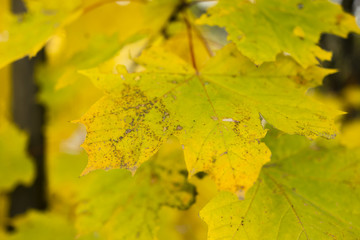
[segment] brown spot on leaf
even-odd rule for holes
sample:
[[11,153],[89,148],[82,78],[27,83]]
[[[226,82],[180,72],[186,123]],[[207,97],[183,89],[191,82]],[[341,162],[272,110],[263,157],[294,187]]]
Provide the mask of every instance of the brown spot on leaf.
[[182,126],[178,125],[176,128],[176,130],[182,130],[184,128]]

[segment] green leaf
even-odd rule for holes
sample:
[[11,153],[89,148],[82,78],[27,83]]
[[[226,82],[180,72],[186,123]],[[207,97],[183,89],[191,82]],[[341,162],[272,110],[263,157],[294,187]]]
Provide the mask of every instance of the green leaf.
[[331,54],[326,52],[316,45],[319,40],[321,33],[325,32],[339,35],[345,37],[350,31],[359,32],[359,28],[356,24],[354,17],[342,11],[339,5],[332,3],[328,0],[302,0],[298,1],[288,0],[242,0],[234,2],[233,0],[220,0],[218,4],[212,8],[198,20],[199,24],[215,25],[225,27],[228,33],[228,39],[234,42],[241,52],[257,64],[269,61],[275,61],[277,54],[282,53],[286,53],[290,55],[299,63],[304,67],[319,63],[316,58],[325,59],[329,59]]
[[38,73],[38,77],[42,85],[46,86],[48,88],[52,88],[53,91],[58,90],[78,80],[82,76],[77,73],[78,70],[90,68],[97,66],[102,63],[114,56],[121,49],[122,45],[119,43],[117,35],[110,36],[96,35],[90,39],[86,49],[79,51],[70,58],[60,63],[55,64],[51,65],[45,67],[43,66]]
[[16,227],[16,231],[13,233],[6,236],[4,240],[31,240],[29,239],[46,240],[50,239],[57,240],[71,240],[75,239],[75,231],[73,227],[69,222],[69,221],[62,216],[50,212],[42,213],[33,211],[29,211],[26,215],[16,218],[14,226]]
[[360,191],[359,186],[360,180],[359,176],[360,170],[360,149],[350,151],[340,147],[329,149],[318,149],[314,144],[299,136],[266,137],[273,143],[271,148],[273,152],[283,153],[273,156],[272,162],[264,166],[258,181],[247,193],[245,200],[239,200],[230,193],[223,192],[216,196],[199,214],[209,226],[208,239],[289,239],[358,239],[360,235]]
[[84,235],[97,232],[106,239],[117,239],[121,240],[132,239],[155,239],[158,228],[158,216],[160,209],[164,206],[169,206],[183,210],[187,209],[194,203],[196,194],[195,187],[186,181],[187,174],[182,151],[177,141],[171,140],[159,151],[157,155],[141,167],[136,173],[133,178],[128,171],[120,170],[113,170],[108,172],[98,171],[90,174],[82,178],[83,184],[78,198],[79,202],[76,212],[77,217],[76,224],[80,235]]
[[[335,132],[334,119],[338,112],[304,95],[307,87],[298,84],[295,78],[306,71],[288,57],[280,56],[275,63],[268,63],[258,67],[238,52],[232,44],[223,49],[202,68],[198,70],[178,57],[157,47],[144,53],[137,62],[146,67],[146,71],[138,73],[127,73],[124,68],[118,68],[118,74],[105,74],[96,69],[83,72],[91,78],[97,86],[108,94],[97,102],[80,120],[87,128],[87,136],[84,146],[89,155],[89,162],[83,174],[98,169],[125,168],[133,171],[152,156],[169,136],[177,136],[183,146],[187,167],[191,175],[201,171],[209,173],[220,189],[238,192],[246,191],[256,180],[263,164],[270,160],[270,152],[261,140],[266,133],[261,124],[260,118],[264,117],[269,123],[287,133],[304,135],[311,138],[318,136],[332,138]],[[303,75],[309,78],[314,77]]]
[[[76,19],[80,18],[83,19],[74,24],[70,29],[80,28],[78,38],[72,39],[71,44],[76,45],[75,49],[79,46],[83,49],[82,39],[87,39],[90,35],[80,35],[84,32],[91,30],[109,35],[121,33],[118,39],[120,43],[137,34],[147,35],[153,38],[163,27],[176,5],[177,1],[165,0],[151,2],[141,1],[136,1],[128,6],[120,6],[114,1],[106,1],[100,0],[90,1],[70,0],[62,1],[49,1],[39,0],[41,1],[25,0],[28,12],[24,14],[14,15],[5,11],[0,17],[0,68],[18,59],[28,55],[32,57],[47,43],[49,39],[65,26],[71,23]],[[120,16],[114,19],[112,14],[116,14]],[[103,11],[105,5],[107,10]],[[147,24],[150,20],[152,24]],[[106,18],[103,17],[108,14]]]
[[28,137],[26,133],[18,129],[8,118],[11,113],[11,88],[10,67],[0,69],[1,88],[0,86],[0,193],[6,193],[10,191],[19,184],[29,185],[31,184],[35,173],[33,164],[27,153],[27,141]]
[[[69,7],[65,8],[47,8],[45,4],[38,2],[30,1],[28,5],[29,12],[23,15],[9,15],[1,16],[3,21],[5,21],[3,29],[0,29],[1,33],[0,38],[0,69],[13,61],[28,55],[33,56],[39,51],[57,30],[59,28],[72,21],[80,15],[81,11],[73,9],[76,7],[75,2],[71,4],[72,8]],[[58,2],[57,5],[61,5]]]
[[18,184],[24,184],[28,185],[32,182],[34,175],[34,166],[26,152],[27,146],[27,138],[26,134],[18,129],[4,118],[0,116],[0,192],[5,191],[9,191],[13,188]]

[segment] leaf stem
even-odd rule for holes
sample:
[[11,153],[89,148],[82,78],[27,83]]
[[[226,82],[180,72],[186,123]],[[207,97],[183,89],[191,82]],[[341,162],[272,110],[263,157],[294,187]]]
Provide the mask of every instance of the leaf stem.
[[213,57],[214,55],[213,51],[211,49],[209,44],[207,40],[201,32],[197,27],[193,25],[193,28],[195,32],[203,44],[206,49],[207,52],[210,57]]
[[[177,5],[174,8],[166,20],[156,33],[155,33],[151,36],[149,38],[144,45],[138,52],[135,56],[136,57],[140,55],[143,50],[148,48],[151,44],[157,37],[157,35],[162,34],[165,39],[167,36],[167,35],[166,31],[168,26],[171,22],[175,21],[178,15],[178,14],[182,12],[186,5],[183,0],[179,0]],[[137,64],[134,60],[130,68],[127,70],[131,72],[137,65]]]
[[192,65],[195,70],[196,70],[196,74],[199,75],[198,67],[197,67],[195,55],[193,43],[192,28],[191,24],[190,23],[186,17],[184,17],[184,21],[187,29],[188,39],[190,53]]

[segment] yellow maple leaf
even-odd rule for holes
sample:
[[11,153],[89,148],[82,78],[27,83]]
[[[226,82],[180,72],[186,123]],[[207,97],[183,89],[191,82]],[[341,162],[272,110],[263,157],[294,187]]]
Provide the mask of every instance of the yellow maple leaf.
[[175,55],[164,51],[159,47],[146,51],[137,62],[146,67],[146,71],[130,74],[123,68],[118,68],[119,74],[105,74],[96,69],[84,72],[102,89],[108,94],[97,102],[80,120],[87,128],[87,135],[84,147],[89,155],[89,162],[83,174],[96,169],[124,168],[134,171],[157,151],[161,145],[171,135],[177,136],[183,146],[187,167],[191,175],[201,171],[209,173],[220,189],[241,193],[249,188],[255,181],[263,164],[270,160],[270,151],[261,140],[266,133],[261,124],[261,117],[277,128],[292,134],[300,134],[313,138],[320,136],[331,138],[335,133],[334,118],[339,113],[304,95],[307,87],[299,85],[291,78],[304,70],[288,57],[279,57],[276,63],[265,64],[258,67],[238,52],[233,45],[229,45],[220,51],[199,70]]

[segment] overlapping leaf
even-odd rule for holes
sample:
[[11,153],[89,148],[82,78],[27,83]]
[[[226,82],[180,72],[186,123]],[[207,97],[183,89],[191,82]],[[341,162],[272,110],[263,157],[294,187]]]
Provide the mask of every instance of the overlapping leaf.
[[180,210],[173,208],[163,208],[160,214],[160,219],[163,224],[160,227],[158,234],[158,238],[161,240],[165,240],[169,239],[176,240],[184,240],[188,239],[195,240],[202,240],[206,239],[207,235],[207,227],[206,225],[199,216],[199,211],[217,194],[217,190],[215,185],[213,181],[206,176],[199,176],[191,179],[191,183],[195,185],[197,193],[196,201],[190,208],[185,211]]
[[14,221],[14,225],[17,230],[10,234],[4,235],[2,239],[7,240],[26,240],[31,239],[46,240],[50,239],[59,240],[71,240],[75,238],[75,229],[66,218],[50,212],[44,213],[37,212],[33,211],[29,211],[26,215],[19,217]]
[[287,0],[242,0],[238,1],[228,0],[220,0],[218,4],[209,10],[207,14],[202,16],[198,23],[225,27],[228,33],[228,39],[234,42],[242,53],[257,64],[260,64],[267,61],[275,61],[277,54],[283,52],[290,54],[295,60],[303,66],[307,66],[318,63],[316,58],[327,59],[331,56],[330,53],[326,52],[316,45],[319,40],[321,33],[326,32],[345,36],[351,31],[359,32],[354,17],[343,12],[340,6],[330,2],[329,0],[303,0],[299,1]]
[[[47,212],[43,214],[31,212],[13,223],[17,229],[16,234],[8,235],[5,239],[49,239],[54,234],[58,235],[54,239],[78,239],[82,240],[89,239],[157,239],[158,229],[169,233],[174,229],[161,229],[162,226],[168,228],[175,226],[166,222],[167,216],[160,212],[166,207],[181,210],[188,209],[195,201],[195,187],[186,180],[187,173],[181,148],[176,140],[172,138],[159,152],[156,156],[141,167],[134,176],[125,170],[97,171],[79,179],[77,173],[76,168],[84,162],[81,156],[64,155],[60,158],[63,162],[50,172],[52,180],[56,179],[56,187],[52,182],[50,199],[52,212]],[[69,168],[69,163],[75,165],[74,170]],[[159,239],[169,239],[165,237],[159,236]],[[189,219],[185,219],[188,224]]]
[[[74,50],[78,48],[83,49],[89,39],[95,34],[100,32],[108,36],[115,32],[122,35],[117,39],[120,47],[123,40],[126,40],[134,34],[141,32],[143,34],[147,33],[150,36],[161,29],[172,12],[178,3],[177,1],[164,0],[151,2],[144,1],[140,1],[125,7],[121,7],[113,1],[92,0],[82,1],[77,0],[75,1],[34,1],[30,0],[26,2],[28,13],[21,15],[13,15],[8,12],[1,15],[0,18],[2,22],[0,26],[0,68],[13,61],[27,55],[34,56],[56,32],[60,29],[81,16],[83,19],[74,24],[70,31],[80,27],[78,34],[74,34],[70,36],[71,44],[75,45]],[[73,47],[69,47],[68,53],[72,54]],[[110,17],[115,15],[123,16],[115,19]],[[108,21],[101,17],[107,14]],[[90,34],[86,34],[90,29],[95,30]],[[111,5],[110,8],[101,9],[107,5]],[[100,15],[102,21],[97,21]],[[150,21],[152,21],[151,25],[146,24]],[[63,54],[68,58],[69,54]],[[94,10],[102,9],[99,12]],[[96,11],[98,15],[92,13]],[[108,24],[110,20],[113,24]],[[77,36],[76,39],[71,38]],[[120,8],[124,9],[119,11]]]
[[29,13],[17,16],[9,14],[9,13],[0,17],[4,23],[0,32],[0,68],[15,60],[27,55],[34,56],[56,31],[60,27],[78,17],[81,12],[76,9],[78,1],[71,2],[69,1],[64,1],[71,4],[62,4],[61,6],[68,6],[65,8],[55,8],[57,9],[46,8],[42,3],[31,1],[28,3]]
[[[147,39],[143,41],[143,48],[149,40],[158,34],[169,16],[176,5],[176,1],[162,0],[153,2],[141,1],[129,2],[123,6],[120,2],[100,1],[85,9],[83,14],[76,20],[62,29],[53,39],[48,46],[47,50],[48,56],[47,76],[55,77],[59,80],[55,88],[60,89],[73,81],[79,78],[78,70],[93,68],[115,56],[123,46],[141,39]],[[161,11],[161,17],[155,15]],[[152,24],[147,23],[152,20]],[[135,55],[139,54],[135,51]]]
[[34,175],[34,167],[29,156],[26,154],[27,146],[27,135],[21,131],[12,123],[8,119],[11,112],[11,104],[10,97],[11,95],[10,68],[4,68],[0,70],[1,87],[0,90],[0,193],[10,191],[18,184],[23,184],[27,185],[31,183]]
[[26,135],[6,120],[5,120],[3,116],[0,116],[0,191],[9,191],[15,186],[20,183],[26,184],[30,184],[33,178],[34,172],[34,168],[32,163],[29,157],[27,156],[26,151],[27,138]]
[[[80,191],[79,201],[77,209],[77,226],[80,236],[97,232],[107,240],[116,239],[122,240],[129,239],[156,239],[158,227],[158,215],[162,206],[168,206],[184,210],[188,208],[194,203],[196,192],[194,186],[187,182],[187,173],[184,162],[183,154],[178,142],[171,140],[158,153],[154,158],[150,160],[139,169],[133,178],[128,171],[120,170],[113,170],[109,172],[96,172],[87,176],[82,179],[85,183]],[[88,180],[92,177],[92,181]]]
[[275,63],[265,64],[258,68],[250,61],[237,52],[234,46],[230,45],[222,50],[203,67],[198,71],[178,57],[170,53],[166,53],[160,48],[155,48],[144,53],[138,62],[147,68],[145,72],[129,74],[119,67],[119,74],[104,74],[94,69],[85,73],[93,79],[95,84],[106,91],[107,95],[95,104],[80,120],[87,128],[87,136],[84,146],[89,155],[89,161],[84,173],[97,169],[125,168],[133,171],[154,154],[169,136],[174,135],[178,137],[184,149],[187,167],[191,175],[202,170],[209,173],[220,189],[241,193],[254,183],[263,164],[270,160],[270,152],[261,140],[266,133],[261,124],[260,118],[263,117],[277,128],[292,134],[300,134],[313,138],[317,136],[332,137],[335,131],[333,120],[337,112],[305,96],[306,88],[296,83],[296,78],[305,71],[289,58],[280,56]]
[[258,181],[248,193],[245,200],[240,201],[232,194],[223,192],[211,201],[200,213],[201,216],[209,226],[208,239],[307,239],[358,239],[360,235],[360,191],[359,187],[360,157],[359,149],[352,151],[339,147],[328,149],[323,149],[312,147],[310,142],[300,136],[283,136],[279,138],[273,137],[266,138],[272,143],[271,151],[278,153],[273,156],[271,163],[264,166]]

